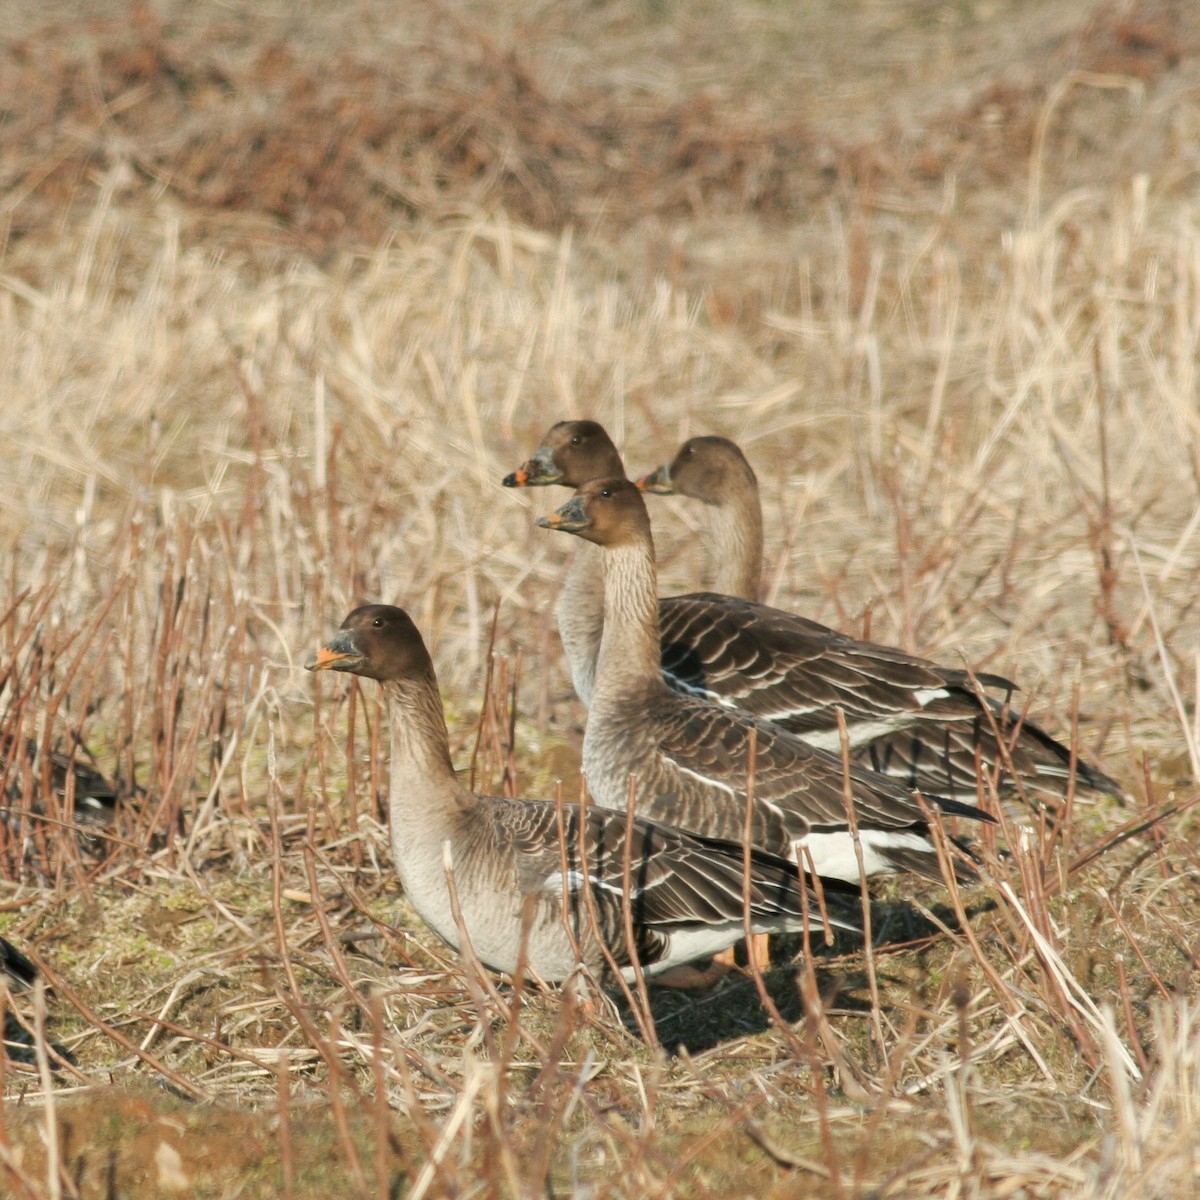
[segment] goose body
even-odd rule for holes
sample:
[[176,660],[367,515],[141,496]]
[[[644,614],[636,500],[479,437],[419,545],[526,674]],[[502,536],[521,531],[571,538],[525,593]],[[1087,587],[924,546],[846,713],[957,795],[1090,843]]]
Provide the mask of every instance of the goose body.
[[25,992],[32,988],[37,977],[38,972],[32,961],[12,943],[5,938],[0,937],[0,978],[13,992]]
[[[1119,796],[1124,792],[1114,779],[1072,756],[1070,749],[1008,707],[1015,685],[999,676],[948,669],[896,650],[841,635],[818,624],[793,617],[787,641],[808,661],[789,670],[787,688],[771,689],[771,711],[753,710],[821,746],[836,746],[838,733],[828,722],[829,704],[842,705],[859,762],[902,779],[911,787],[947,794],[974,794],[978,760],[986,769],[1007,768],[1002,782],[1012,786],[1014,774],[1032,789],[1061,793],[1070,785]],[[762,510],[756,475],[737,444],[723,437],[700,436],[685,441],[671,461],[640,479],[637,486],[653,494],[680,494],[700,501],[708,512],[712,546],[718,562],[717,590],[755,602],[762,573]],[[678,686],[700,690],[738,705],[755,704],[721,684],[707,684],[704,651],[690,658],[679,654],[682,639],[675,634],[675,657],[663,667],[674,674]],[[741,609],[726,601],[723,607],[732,626],[762,621],[764,605]],[[777,627],[764,637],[776,646],[775,662],[782,662]],[[979,686],[1004,691],[1004,700],[980,694]],[[720,661],[709,637],[708,661]],[[839,686],[853,679],[854,697]],[[736,643],[746,649],[745,634]],[[831,688],[842,693],[831,700]],[[693,614],[692,629],[701,624]]]
[[[937,854],[919,800],[898,782],[854,766],[846,773],[840,757],[820,750],[773,724],[695,696],[674,693],[662,679],[653,543],[646,509],[637,487],[621,477],[586,483],[569,502],[540,524],[584,537],[602,548],[604,619],[598,671],[584,739],[584,769],[591,795],[602,806],[623,809],[632,777],[641,814],[709,837],[732,840],[743,835],[752,747],[754,780],[750,811],[750,840],[755,847],[799,861],[801,846],[811,855],[817,875],[855,882],[863,875],[910,869],[940,879]],[[930,800],[947,815],[986,820],[980,810],[953,800]],[[848,786],[862,853],[861,870],[846,805]]]
[[[6,938],[0,937],[0,988],[18,996],[33,990],[40,971],[27,955]],[[23,1023],[11,1007],[6,1011],[3,1032],[4,1052],[9,1059],[29,1065],[36,1063],[37,1057],[32,1023],[28,1020]],[[51,1069],[59,1070],[59,1060],[73,1065],[76,1060],[71,1051],[56,1042],[49,1042],[48,1047],[52,1052]]]
[[[800,616],[757,602],[757,582],[761,574],[761,509],[754,472],[733,443],[713,438],[687,442],[673,462],[643,478],[640,486],[657,492],[686,489],[709,504],[719,563],[717,583],[741,593],[706,592],[663,598],[658,602],[661,674],[672,690],[740,710],[800,736],[815,747],[840,755],[837,709],[843,712],[854,762],[932,795],[975,797],[977,754],[982,767],[1037,789],[1062,793],[1073,777],[1079,787],[1121,795],[1117,782],[1072,757],[1069,749],[1029,721],[1021,721],[1006,705],[1015,687],[1003,677],[944,667],[894,648],[853,638]],[[602,558],[593,546],[580,545],[570,564],[556,614],[577,695],[591,707],[604,622]],[[578,420],[555,424],[531,459],[504,480],[506,487],[557,484],[576,487],[600,477],[625,477],[621,457],[604,429],[594,421]],[[980,695],[980,688],[999,689],[1004,699]]]
[[[309,668],[350,672],[380,681],[387,701],[391,752],[389,811],[394,862],[408,899],[422,920],[453,948],[460,946],[460,931],[452,911],[447,865],[451,868],[464,925],[478,958],[496,971],[515,972],[524,942],[529,967],[544,981],[562,981],[583,965],[602,977],[608,968],[601,942],[624,975],[632,976],[634,954],[646,973],[684,986],[697,980],[689,963],[722,950],[743,936],[743,853],[739,845],[719,842],[601,809],[478,795],[463,787],[455,775],[434,668],[421,636],[403,609],[369,604],[350,613],[338,634],[309,662]],[[820,915],[793,865],[781,858],[757,852],[751,858],[749,893],[750,927],[756,932],[821,927]],[[626,907],[632,920],[633,943],[626,937]],[[627,864],[631,887],[626,900],[625,876]]]
[[47,799],[42,793],[43,774],[60,804],[65,802],[69,791],[73,797],[76,818],[80,823],[101,824],[111,820],[120,798],[117,788],[94,766],[80,756],[87,751],[80,745],[80,753],[72,755],[59,750],[49,751],[49,771],[45,771],[41,748],[34,738],[21,739],[0,738],[0,754],[9,802],[15,805],[23,799],[26,771],[33,778],[34,804],[45,805]]

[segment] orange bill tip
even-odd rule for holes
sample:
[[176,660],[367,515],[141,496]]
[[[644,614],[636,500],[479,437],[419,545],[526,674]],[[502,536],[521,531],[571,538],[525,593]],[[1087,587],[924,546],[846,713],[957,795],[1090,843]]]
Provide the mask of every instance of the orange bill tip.
[[353,656],[342,651],[334,650],[327,646],[323,646],[317,652],[305,665],[307,670],[318,670],[329,669],[334,663]]

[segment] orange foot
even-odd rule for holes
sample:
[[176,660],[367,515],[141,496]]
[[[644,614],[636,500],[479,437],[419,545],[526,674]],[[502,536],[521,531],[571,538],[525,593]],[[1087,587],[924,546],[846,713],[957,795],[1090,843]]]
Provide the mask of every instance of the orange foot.
[[709,967],[703,970],[689,964],[670,969],[654,977],[653,982],[658,985],[681,988],[698,989],[710,987],[718,981],[730,968],[731,964],[722,960],[731,955],[732,951],[726,951],[714,957]]
[[768,970],[770,965],[769,934],[753,934],[749,940],[747,948],[748,960],[759,968],[760,972]]
[[[749,962],[758,966],[760,971],[766,971],[770,965],[769,943],[767,934],[752,934],[747,945],[747,954]],[[724,964],[727,969],[736,967],[736,947],[732,946],[714,956],[713,962]]]

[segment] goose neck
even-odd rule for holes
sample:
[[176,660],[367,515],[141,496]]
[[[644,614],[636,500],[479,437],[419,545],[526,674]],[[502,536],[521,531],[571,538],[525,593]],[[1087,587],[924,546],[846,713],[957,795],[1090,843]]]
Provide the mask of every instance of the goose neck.
[[384,684],[390,727],[390,749],[389,814],[393,841],[400,859],[399,842],[422,830],[439,837],[452,812],[461,805],[464,791],[453,769],[443,708],[435,678],[424,680],[390,681]]
[[759,599],[763,557],[763,526],[761,505],[756,489],[738,489],[722,503],[710,506],[710,533],[716,564],[714,590],[719,593],[754,600]]
[[602,552],[598,546],[579,540],[568,568],[557,610],[560,635],[576,692],[585,706],[590,706],[593,692],[604,619],[604,592]]
[[597,697],[613,690],[614,685],[623,691],[636,682],[649,686],[661,686],[660,664],[661,658],[656,572],[652,544],[638,543],[606,547],[603,558],[604,586],[604,625],[598,673]]

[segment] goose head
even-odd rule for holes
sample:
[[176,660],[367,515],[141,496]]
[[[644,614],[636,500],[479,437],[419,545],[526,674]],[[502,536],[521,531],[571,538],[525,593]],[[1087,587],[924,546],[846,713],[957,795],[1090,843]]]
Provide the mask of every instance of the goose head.
[[608,547],[650,541],[650,522],[641,493],[634,483],[617,476],[590,481],[579,487],[573,498],[552,514],[538,520],[538,526],[575,534],[591,542]]
[[604,477],[624,477],[625,472],[619,453],[608,434],[600,424],[591,420],[582,419],[558,422],[547,433],[537,451],[517,470],[504,478],[502,486],[511,487],[541,486],[555,484],[576,488],[593,479]]
[[755,473],[737,445],[728,439],[717,436],[699,436],[686,440],[669,464],[664,464],[637,481],[637,486],[644,491],[656,494],[681,494],[711,505],[718,505],[739,491],[758,489]]
[[425,678],[432,672],[432,663],[420,633],[406,612],[398,607],[382,604],[371,604],[357,608],[346,617],[337,633],[305,664],[308,671],[327,670],[346,672],[383,682]]

